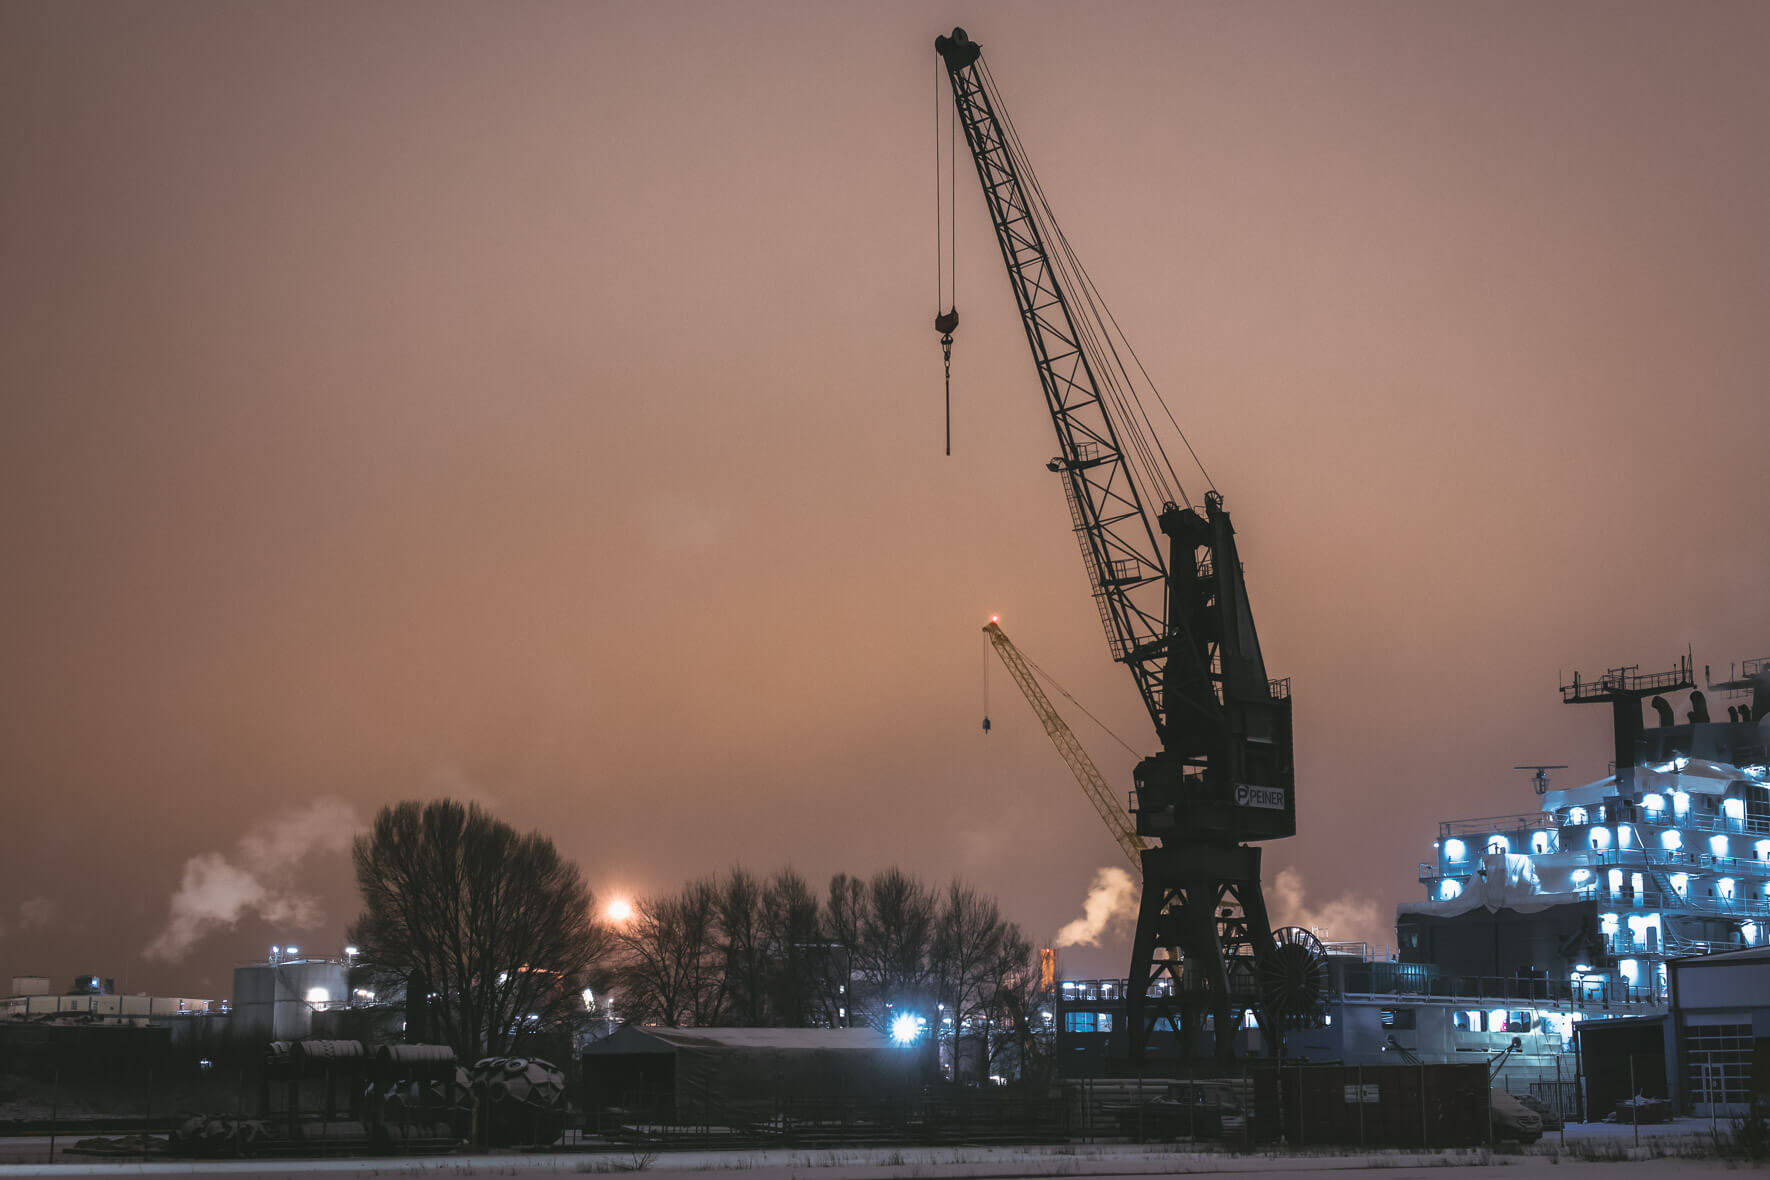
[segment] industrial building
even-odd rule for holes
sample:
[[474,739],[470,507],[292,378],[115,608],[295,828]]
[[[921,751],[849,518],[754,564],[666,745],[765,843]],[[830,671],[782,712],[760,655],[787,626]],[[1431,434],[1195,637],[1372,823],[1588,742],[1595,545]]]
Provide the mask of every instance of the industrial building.
[[353,998],[349,977],[351,954],[338,959],[302,956],[297,946],[273,947],[266,961],[234,968],[231,1034],[237,1042],[298,1041],[314,1035],[315,1014],[350,1007]]
[[908,1100],[919,1081],[918,1054],[872,1028],[665,1028],[628,1025],[584,1049],[583,1062],[587,1109],[617,1107],[654,1111],[665,1121],[756,1119],[778,1115],[783,1108],[801,1110]]
[[50,1019],[64,1015],[96,1022],[142,1025],[208,1013],[211,1009],[211,1000],[183,997],[160,997],[143,994],[117,995],[111,979],[89,975],[77,977],[67,993],[52,993],[49,978],[41,976],[12,977],[10,994],[0,1001],[0,1020]]

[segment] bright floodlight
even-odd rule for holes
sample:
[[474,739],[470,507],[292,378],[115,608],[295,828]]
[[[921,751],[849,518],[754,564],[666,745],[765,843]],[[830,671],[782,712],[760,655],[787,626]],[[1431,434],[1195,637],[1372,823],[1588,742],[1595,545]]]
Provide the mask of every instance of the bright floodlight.
[[919,1023],[916,1017],[906,1013],[896,1016],[891,1023],[890,1034],[894,1042],[901,1045],[909,1044],[916,1039],[919,1031]]
[[632,905],[624,899],[614,899],[609,904],[606,911],[608,918],[617,923],[627,922],[633,915]]

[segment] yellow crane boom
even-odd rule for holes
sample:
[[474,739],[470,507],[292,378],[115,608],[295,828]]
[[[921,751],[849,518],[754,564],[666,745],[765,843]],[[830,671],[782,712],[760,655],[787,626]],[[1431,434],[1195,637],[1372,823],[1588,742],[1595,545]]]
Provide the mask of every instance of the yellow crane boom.
[[1057,712],[1038,683],[1025,659],[993,619],[983,629],[1003,664],[1026,698],[1056,748],[1067,764],[1140,879],[1142,872],[1141,854],[1146,847],[1125,809],[1116,800],[1102,776],[1068,725]]

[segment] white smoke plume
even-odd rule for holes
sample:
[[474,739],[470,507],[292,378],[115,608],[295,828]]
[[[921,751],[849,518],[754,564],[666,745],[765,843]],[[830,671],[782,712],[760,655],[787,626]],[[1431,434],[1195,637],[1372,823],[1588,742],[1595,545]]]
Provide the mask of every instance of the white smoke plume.
[[1376,946],[1392,943],[1394,936],[1393,919],[1387,919],[1375,899],[1347,894],[1316,907],[1307,904],[1303,877],[1295,868],[1285,868],[1278,873],[1267,896],[1267,903],[1273,926],[1299,926],[1310,930],[1324,941],[1364,942]]
[[43,896],[33,896],[19,903],[19,918],[18,927],[21,931],[50,926],[57,916],[58,908],[54,900]]
[[1115,921],[1134,919],[1139,898],[1137,885],[1125,870],[1115,867],[1098,869],[1083,905],[1084,915],[1061,928],[1054,943],[1058,948],[1081,945],[1098,945],[1101,936]]
[[322,919],[317,900],[295,890],[295,871],[308,856],[318,853],[338,853],[348,848],[359,825],[354,810],[342,801],[320,798],[301,808],[287,810],[258,823],[241,838],[232,856],[217,852],[204,852],[187,859],[179,888],[172,897],[167,927],[143,950],[147,958],[171,962],[182,958],[195,943],[219,929],[230,929],[248,915],[289,927],[310,928]]

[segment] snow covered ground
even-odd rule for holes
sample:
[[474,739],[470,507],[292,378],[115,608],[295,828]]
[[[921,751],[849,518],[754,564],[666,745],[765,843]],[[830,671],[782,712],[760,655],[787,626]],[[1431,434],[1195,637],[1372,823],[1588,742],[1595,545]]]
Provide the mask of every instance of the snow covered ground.
[[[1667,1128],[1643,1128],[1642,1146],[1635,1149],[1631,1127],[1570,1127],[1565,1154],[1555,1133],[1522,1155],[1477,1152],[1217,1153],[1148,1145],[1109,1144],[1048,1147],[898,1148],[705,1152],[508,1154],[402,1159],[124,1162],[63,1157],[53,1164],[23,1160],[20,1151],[46,1152],[48,1139],[0,1141],[0,1168],[0,1176],[197,1176],[209,1180],[268,1180],[273,1177],[376,1176],[447,1180],[452,1177],[695,1172],[743,1172],[743,1180],[1009,1180],[1075,1177],[1150,1177],[1222,1173],[1250,1177],[1268,1175],[1293,1179],[1380,1168],[1387,1178],[1443,1177],[1447,1166],[1466,1176],[1510,1180],[1659,1180],[1738,1169],[1740,1164],[1663,1155],[1676,1144],[1696,1144],[1708,1127],[1686,1119]],[[1625,1157],[1594,1162],[1580,1157],[1594,1154]]]

